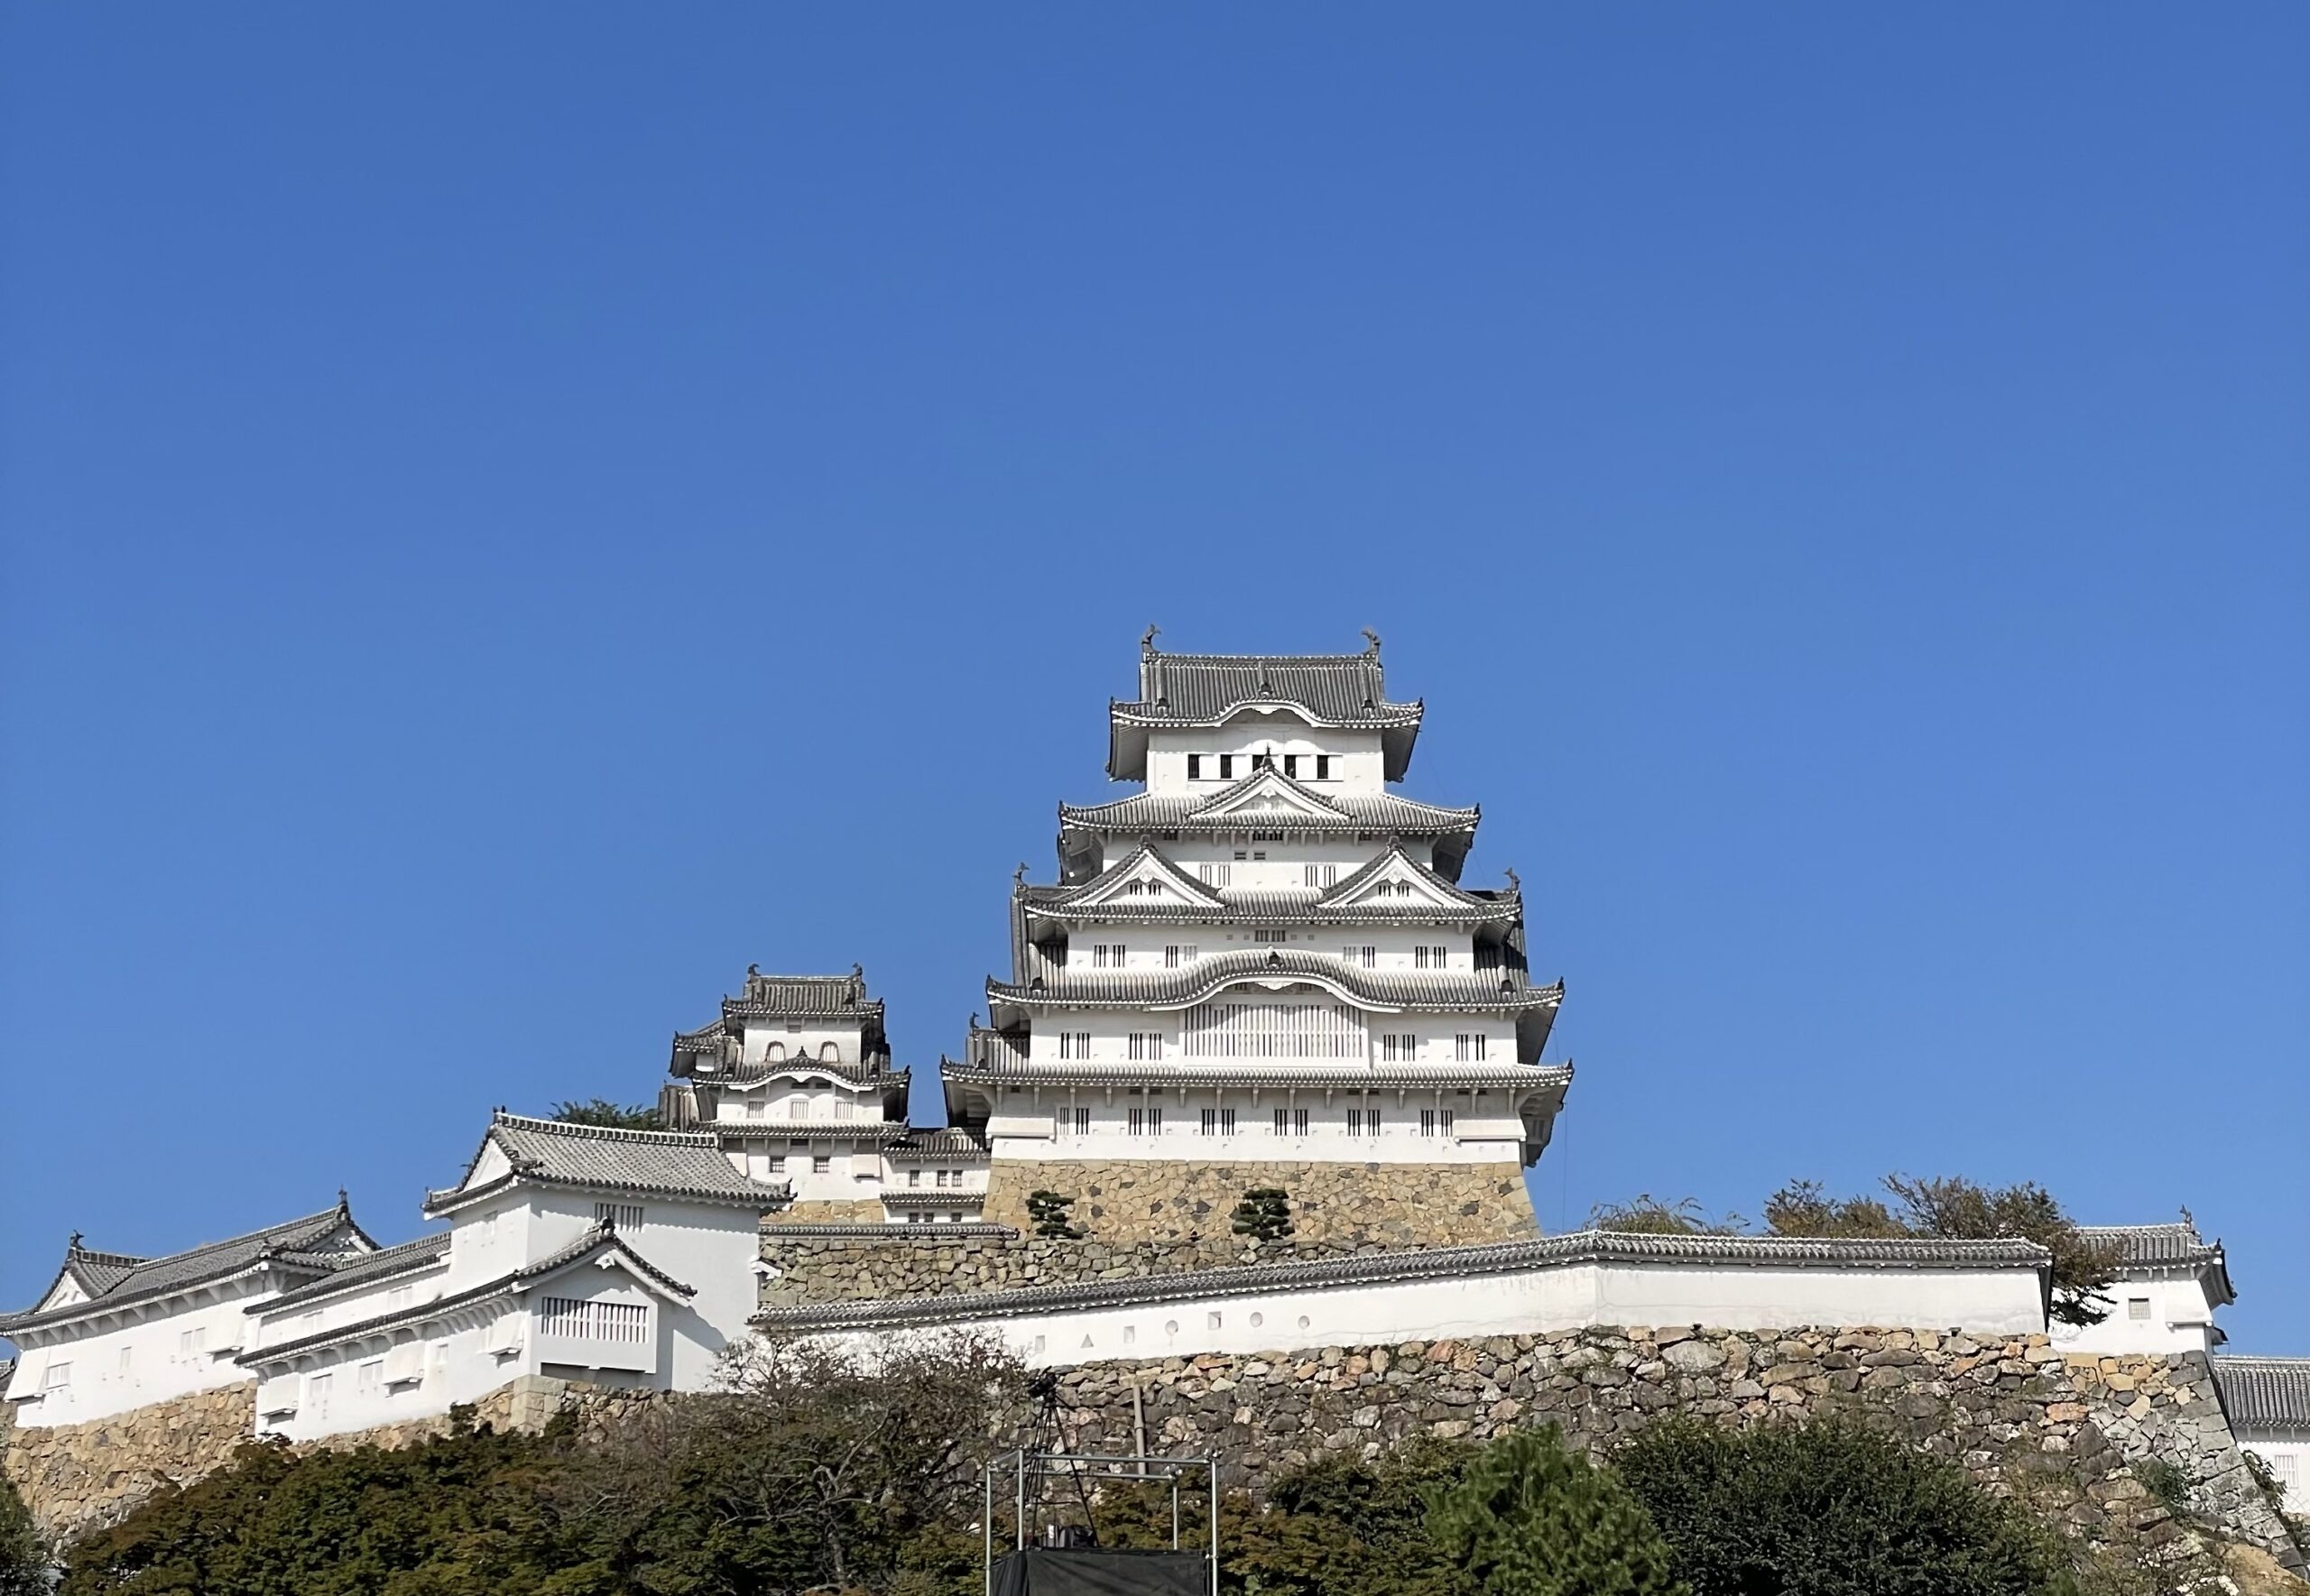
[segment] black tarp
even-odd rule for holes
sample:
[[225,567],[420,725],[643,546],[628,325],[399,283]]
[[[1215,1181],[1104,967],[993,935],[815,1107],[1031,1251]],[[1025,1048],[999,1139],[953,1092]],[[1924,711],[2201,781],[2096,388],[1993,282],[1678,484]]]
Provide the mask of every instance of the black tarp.
[[993,1596],[1209,1596],[1209,1569],[1204,1554],[1189,1552],[1030,1548],[1003,1556],[993,1566]]

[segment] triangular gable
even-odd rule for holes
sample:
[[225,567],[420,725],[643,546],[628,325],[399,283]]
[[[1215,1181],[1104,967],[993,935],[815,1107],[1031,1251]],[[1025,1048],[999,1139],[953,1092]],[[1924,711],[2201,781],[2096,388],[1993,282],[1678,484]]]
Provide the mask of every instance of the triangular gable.
[[1271,767],[1257,770],[1190,810],[1190,818],[1204,823],[1230,818],[1287,820],[1294,816],[1319,817],[1335,821],[1348,819],[1347,812]]
[[500,1179],[512,1173],[513,1167],[510,1157],[493,1135],[485,1137],[458,1189],[468,1189]]
[[[1144,907],[1150,887],[1160,889],[1155,894],[1156,901],[1182,901],[1215,909],[1224,907],[1224,899],[1207,885],[1188,875],[1150,846],[1142,844],[1121,862],[1064,899],[1066,908],[1077,910],[1118,902],[1132,907]],[[1134,884],[1142,890],[1136,894],[1131,890]]]
[[90,1294],[73,1275],[71,1265],[68,1263],[58,1274],[50,1289],[29,1312],[39,1313],[56,1308],[72,1305],[89,1300]]
[[1483,901],[1450,883],[1408,855],[1399,844],[1332,887],[1316,900],[1316,907],[1463,908],[1480,905]]
[[586,1268],[615,1268],[652,1295],[675,1306],[687,1304],[692,1290],[644,1260],[623,1238],[613,1234],[605,1236],[569,1257],[551,1262],[537,1272],[524,1275],[520,1282],[526,1291]]

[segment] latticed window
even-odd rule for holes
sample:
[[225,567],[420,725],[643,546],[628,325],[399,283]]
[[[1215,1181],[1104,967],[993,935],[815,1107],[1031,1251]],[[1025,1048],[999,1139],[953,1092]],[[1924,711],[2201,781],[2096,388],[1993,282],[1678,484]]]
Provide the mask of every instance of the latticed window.
[[1167,968],[1178,968],[1195,963],[1198,955],[1197,947],[1192,945],[1171,945],[1165,948],[1165,964]]
[[1058,1037],[1058,1056],[1063,1060],[1078,1060],[1091,1058],[1091,1034],[1084,1032],[1059,1032]]
[[1151,1033],[1130,1033],[1128,1039],[1128,1058],[1133,1061],[1160,1061],[1163,1056],[1163,1038],[1160,1032]]
[[1455,1111],[1448,1109],[1423,1109],[1419,1116],[1419,1134],[1424,1137],[1450,1137],[1454,1135]]
[[1416,1034],[1396,1033],[1384,1035],[1381,1038],[1381,1050],[1382,1061],[1388,1063],[1409,1063],[1417,1060],[1418,1040]]
[[1187,1056],[1280,1059],[1359,1059],[1368,1056],[1368,1041],[1362,1014],[1344,1004],[1286,1000],[1268,1001],[1234,1001],[1200,1004],[1187,1011],[1184,1028],[1184,1048]]
[[1343,960],[1350,965],[1368,970],[1376,968],[1377,955],[1377,946],[1366,945],[1344,946],[1341,949]]
[[595,1300],[549,1297],[543,1300],[540,1315],[540,1332],[549,1336],[626,1344],[642,1344],[649,1339],[647,1306],[642,1305]]
[[1455,1037],[1455,1060],[1460,1062],[1477,1062],[1485,1060],[1487,1038],[1484,1033],[1461,1033]]
[[1337,877],[1337,865],[1329,863],[1309,863],[1303,866],[1303,883],[1309,888],[1328,888],[1335,884]]
[[643,1222],[643,1208],[639,1204],[607,1202],[596,1202],[594,1206],[596,1223],[608,1222],[621,1231],[640,1230]]

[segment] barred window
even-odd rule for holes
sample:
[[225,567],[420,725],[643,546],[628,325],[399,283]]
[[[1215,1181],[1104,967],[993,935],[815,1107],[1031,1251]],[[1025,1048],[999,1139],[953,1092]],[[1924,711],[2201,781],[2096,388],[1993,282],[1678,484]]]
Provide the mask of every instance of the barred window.
[[1160,1061],[1163,1056],[1163,1038],[1160,1032],[1150,1033],[1130,1033],[1128,1039],[1128,1058],[1133,1061]]
[[1344,1004],[1303,1001],[1234,1001],[1200,1004],[1187,1011],[1184,1027],[1184,1052],[1189,1057],[1360,1059],[1368,1056],[1368,1041],[1362,1014]]
[[627,1344],[642,1344],[648,1341],[648,1310],[646,1305],[598,1300],[549,1297],[543,1300],[540,1316],[540,1333],[550,1336]]
[[596,1202],[594,1206],[596,1223],[608,1223],[622,1231],[640,1230],[643,1222],[643,1209],[639,1204],[607,1202]]
[[1382,1061],[1388,1063],[1408,1063],[1417,1061],[1418,1039],[1416,1034],[1406,1033],[1385,1034],[1381,1038]]

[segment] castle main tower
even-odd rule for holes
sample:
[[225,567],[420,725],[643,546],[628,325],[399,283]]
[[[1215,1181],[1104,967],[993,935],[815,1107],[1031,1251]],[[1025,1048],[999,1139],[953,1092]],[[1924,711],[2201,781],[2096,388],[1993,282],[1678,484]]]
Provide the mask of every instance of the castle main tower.
[[1012,970],[987,983],[988,1023],[971,1029],[963,1059],[940,1062],[948,1119],[991,1149],[985,1218],[1024,1226],[1030,1193],[1045,1188],[1075,1198],[1075,1221],[1116,1241],[1223,1236],[1245,1190],[1277,1185],[1289,1193],[1301,1241],[1420,1246],[1531,1235],[1538,1226],[1521,1176],[1547,1144],[1572,1072],[1540,1061],[1563,986],[1534,986],[1528,972],[1520,889],[1462,886],[1480,815],[1398,797],[1422,721],[1422,704],[1387,698],[1377,638],[1360,655],[1222,656],[1161,653],[1143,639],[1138,697],[1111,703],[1108,774],[1144,790],[1104,805],[1060,807],[1056,883],[1017,882],[1012,899]]

